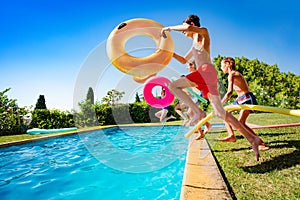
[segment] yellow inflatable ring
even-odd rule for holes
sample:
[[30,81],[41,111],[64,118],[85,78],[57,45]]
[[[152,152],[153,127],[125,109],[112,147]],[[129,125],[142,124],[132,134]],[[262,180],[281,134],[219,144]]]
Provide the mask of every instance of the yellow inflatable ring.
[[[142,79],[147,79],[147,77],[154,75],[165,67],[169,63],[172,58],[174,50],[174,44],[170,34],[166,33],[167,38],[161,37],[161,29],[164,27],[159,23],[152,20],[141,18],[137,18],[126,21],[122,23],[113,30],[110,34],[107,41],[106,47],[107,55],[111,62],[116,68],[125,73],[133,76],[134,80],[145,81]],[[125,49],[125,45],[128,40],[135,36],[146,36],[152,38],[156,44],[156,49],[151,55],[144,57],[135,57],[128,54]]]

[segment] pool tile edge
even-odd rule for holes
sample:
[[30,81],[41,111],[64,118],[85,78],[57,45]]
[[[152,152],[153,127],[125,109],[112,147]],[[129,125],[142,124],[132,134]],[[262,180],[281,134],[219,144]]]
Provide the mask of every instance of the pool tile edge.
[[197,141],[191,138],[189,142],[189,146],[187,154],[187,157],[181,191],[180,200],[198,200],[215,199],[213,200],[222,199],[226,199],[231,200],[232,198],[215,160],[212,154],[210,147],[205,139]]

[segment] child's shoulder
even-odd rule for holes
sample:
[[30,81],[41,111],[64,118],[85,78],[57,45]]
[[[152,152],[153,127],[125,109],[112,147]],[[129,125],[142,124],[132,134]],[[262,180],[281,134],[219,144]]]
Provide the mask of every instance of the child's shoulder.
[[244,76],[238,71],[232,71],[231,74],[231,76],[242,76],[240,77]]

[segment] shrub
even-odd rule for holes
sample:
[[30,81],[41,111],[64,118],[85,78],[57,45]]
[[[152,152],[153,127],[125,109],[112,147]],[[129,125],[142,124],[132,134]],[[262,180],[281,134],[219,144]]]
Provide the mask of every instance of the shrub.
[[74,119],[73,115],[67,112],[62,111],[54,109],[55,110],[37,109],[33,111],[32,116],[32,121],[29,126],[29,128],[39,128],[46,129],[63,128],[74,127],[75,125]]

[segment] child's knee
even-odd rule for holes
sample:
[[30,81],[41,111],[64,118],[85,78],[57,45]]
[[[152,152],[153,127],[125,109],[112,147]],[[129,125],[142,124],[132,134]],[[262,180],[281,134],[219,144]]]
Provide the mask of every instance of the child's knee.
[[168,85],[169,90],[173,91],[173,90],[177,88],[176,84],[174,84],[173,82]]

